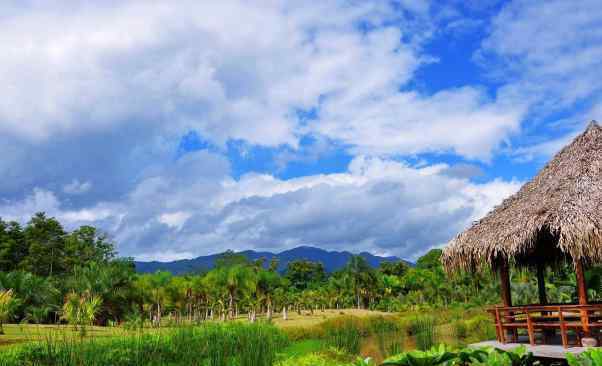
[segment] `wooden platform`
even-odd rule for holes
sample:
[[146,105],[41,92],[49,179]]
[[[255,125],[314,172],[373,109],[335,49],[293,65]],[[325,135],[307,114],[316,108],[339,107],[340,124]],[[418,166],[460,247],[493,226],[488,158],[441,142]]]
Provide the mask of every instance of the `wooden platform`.
[[522,343],[508,343],[504,344],[497,341],[486,341],[468,345],[473,348],[486,347],[492,347],[508,351],[524,345],[528,351],[533,353],[534,357],[558,359],[566,359],[566,353],[569,352],[575,354],[579,354],[585,351],[586,347],[570,347],[565,349],[562,345],[533,345]]

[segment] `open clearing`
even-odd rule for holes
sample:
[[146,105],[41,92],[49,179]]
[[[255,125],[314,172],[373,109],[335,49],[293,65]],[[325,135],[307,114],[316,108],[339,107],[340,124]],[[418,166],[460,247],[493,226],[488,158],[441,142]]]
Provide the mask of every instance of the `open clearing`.
[[[5,335],[0,335],[0,346],[4,346],[43,339],[51,337],[57,339],[79,337],[79,333],[70,325],[42,325],[20,324],[4,324]],[[292,327],[312,327],[326,320],[340,316],[351,315],[359,317],[378,316],[390,316],[390,313],[376,311],[353,309],[343,309],[339,310],[334,310],[316,311],[312,314],[304,310],[300,316],[297,312],[289,312],[287,321],[283,320],[281,314],[278,313],[274,314],[273,323],[278,326],[283,328]],[[86,328],[86,337],[105,337],[129,335],[136,334],[136,331],[127,330],[121,327],[105,327],[93,326]],[[169,329],[168,327],[163,327],[159,329],[155,328],[145,328],[143,332],[158,332]],[[246,321],[244,317],[240,317],[240,321]]]

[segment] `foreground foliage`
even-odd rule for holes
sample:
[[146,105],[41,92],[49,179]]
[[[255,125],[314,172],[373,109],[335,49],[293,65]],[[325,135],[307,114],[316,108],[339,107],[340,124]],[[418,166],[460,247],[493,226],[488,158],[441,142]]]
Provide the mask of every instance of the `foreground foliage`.
[[419,350],[403,353],[387,359],[381,366],[435,366],[439,365],[458,366],[476,365],[481,366],[530,366],[540,364],[535,359],[531,353],[527,352],[525,347],[521,347],[509,352],[491,348],[487,349],[472,349],[468,348],[455,351],[451,350],[443,344],[426,351]]
[[567,353],[567,359],[569,366],[602,366],[602,349],[593,348],[586,351],[577,356],[571,353]]

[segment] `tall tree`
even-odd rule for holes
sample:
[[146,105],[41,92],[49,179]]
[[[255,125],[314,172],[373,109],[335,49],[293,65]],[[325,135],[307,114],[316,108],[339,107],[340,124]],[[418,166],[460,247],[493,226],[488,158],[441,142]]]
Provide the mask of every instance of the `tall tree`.
[[65,236],[64,255],[64,265],[68,271],[72,271],[74,268],[84,266],[88,263],[94,262],[99,263],[106,263],[115,257],[116,253],[113,244],[105,234],[99,232],[96,228],[89,226],[83,226],[78,229],[73,231]]
[[297,260],[289,262],[285,274],[285,276],[293,287],[300,291],[304,290],[313,285],[311,284],[320,284],[324,282],[327,276],[323,264],[319,262],[314,262],[306,260]]
[[256,290],[258,297],[265,299],[266,309],[266,317],[269,321],[272,319],[273,307],[273,300],[276,289],[281,286],[282,282],[282,278],[276,271],[266,270],[260,269],[257,275],[256,286]]
[[44,213],[36,213],[24,230],[25,238],[29,247],[29,254],[24,260],[23,266],[28,271],[39,275],[48,276],[64,273],[65,269],[64,257],[65,241],[65,231],[59,222],[54,218],[47,218]]
[[360,256],[352,256],[349,261],[345,269],[345,271],[349,277],[349,280],[355,296],[357,308],[362,309],[362,296],[366,290],[374,281],[374,275],[372,269],[364,258]]

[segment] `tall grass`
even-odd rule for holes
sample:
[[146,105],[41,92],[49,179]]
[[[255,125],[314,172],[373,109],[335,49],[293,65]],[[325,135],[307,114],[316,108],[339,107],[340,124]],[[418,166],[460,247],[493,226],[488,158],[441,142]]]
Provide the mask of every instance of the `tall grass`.
[[348,317],[340,317],[342,318],[334,319],[324,324],[326,339],[328,345],[344,351],[350,354],[355,355],[359,354],[362,341],[362,335],[361,328],[356,318]]
[[417,349],[422,350],[427,350],[433,347],[437,342],[436,322],[434,317],[429,315],[422,315],[424,316],[419,316],[413,319],[411,323],[411,331],[415,336]]
[[385,357],[403,352],[404,337],[404,333],[399,323],[382,317],[378,317],[373,320],[371,324],[371,329],[376,341],[380,354]]
[[277,352],[287,344],[287,338],[282,332],[273,326],[265,324],[246,325],[242,324],[213,324],[199,327],[186,327],[154,334],[142,334],[135,336],[126,336],[107,339],[65,339],[49,338],[43,341],[12,348],[8,351],[0,353],[0,366],[35,365],[64,366],[80,365],[93,366],[157,366],[161,365],[182,366],[204,365],[211,366],[274,366]]

